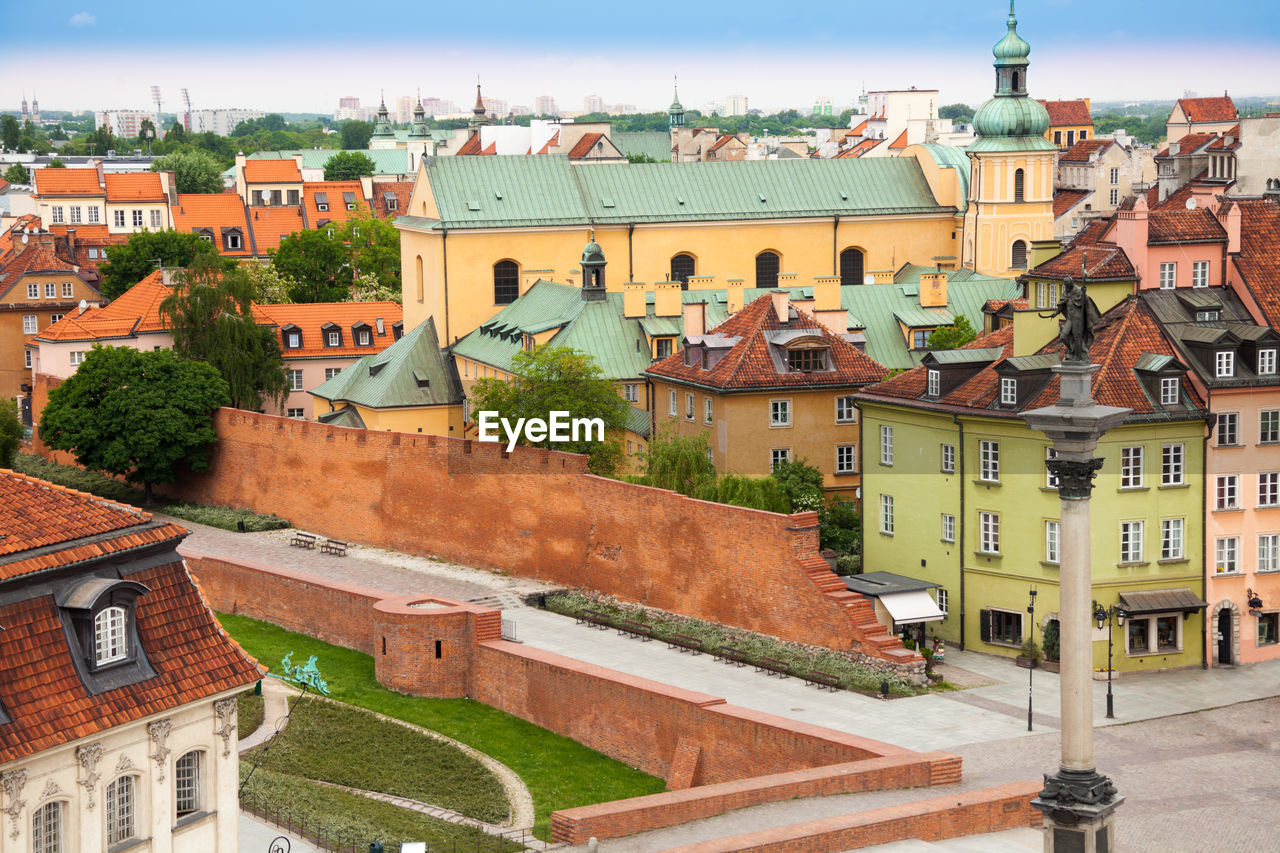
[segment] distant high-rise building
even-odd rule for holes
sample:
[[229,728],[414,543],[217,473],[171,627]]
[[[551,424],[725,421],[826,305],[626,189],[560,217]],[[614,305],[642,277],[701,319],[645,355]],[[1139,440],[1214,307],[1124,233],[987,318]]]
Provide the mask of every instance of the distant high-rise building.
[[584,112],[589,113],[604,113],[605,107],[602,97],[598,95],[589,95],[584,98]]
[[358,97],[347,96],[339,98],[338,108],[334,111],[334,119],[339,122],[347,120],[361,120],[361,116],[360,101]]
[[431,116],[440,116],[452,114],[459,112],[453,101],[433,97],[429,97],[422,100],[426,115]]
[[537,115],[557,115],[558,112],[554,98],[549,95],[540,95],[535,100],[535,105],[534,110]]
[[730,95],[725,98],[724,113],[725,116],[742,116],[748,114],[748,98],[744,95]]
[[266,113],[260,110],[238,109],[208,109],[206,110],[193,110],[190,114],[190,130],[195,133],[212,132],[220,136],[230,136],[232,132],[241,122],[264,118]]
[[506,100],[492,97],[484,97],[483,100],[485,110],[489,115],[501,117],[508,114],[508,103]]
[[518,116],[531,115],[533,114],[533,110],[529,107],[524,105],[512,105],[510,108],[510,114]]
[[413,118],[413,110],[416,104],[416,100],[412,97],[408,96],[402,96],[397,99],[395,115],[395,121],[397,124],[406,125],[411,123]]
[[154,123],[155,115],[151,110],[107,110],[95,112],[95,129],[105,126],[109,127],[111,132],[114,136],[126,138],[136,138],[139,134],[142,120],[147,119]]

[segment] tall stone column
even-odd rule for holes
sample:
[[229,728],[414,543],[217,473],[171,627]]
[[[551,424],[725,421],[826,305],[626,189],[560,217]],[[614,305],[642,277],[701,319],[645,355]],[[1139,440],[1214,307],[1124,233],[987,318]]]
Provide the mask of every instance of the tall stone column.
[[1057,456],[1045,463],[1058,480],[1060,500],[1060,603],[1061,757],[1058,773],[1045,775],[1045,787],[1031,804],[1043,813],[1045,853],[1111,853],[1114,843],[1113,812],[1123,801],[1108,778],[1098,773],[1094,765],[1093,736],[1091,607],[1092,581],[1090,511],[1092,481],[1104,461],[1094,456],[1100,435],[1122,422],[1129,409],[1097,405],[1091,397],[1091,378],[1100,367],[1086,362],[1069,362],[1053,368],[1060,378],[1061,392],[1058,404],[1023,413],[1030,429],[1042,431],[1052,440]]

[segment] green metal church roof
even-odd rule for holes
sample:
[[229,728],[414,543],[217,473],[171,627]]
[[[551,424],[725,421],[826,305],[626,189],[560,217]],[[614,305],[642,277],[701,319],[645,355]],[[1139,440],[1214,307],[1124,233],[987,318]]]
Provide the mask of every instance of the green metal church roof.
[[365,356],[316,388],[310,393],[326,400],[351,402],[371,409],[457,404],[463,400],[462,390],[450,358],[440,349],[433,317],[428,319],[381,352]]

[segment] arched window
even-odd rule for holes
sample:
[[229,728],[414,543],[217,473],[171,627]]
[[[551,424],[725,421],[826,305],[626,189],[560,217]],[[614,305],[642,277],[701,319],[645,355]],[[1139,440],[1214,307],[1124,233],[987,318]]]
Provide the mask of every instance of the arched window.
[[131,776],[121,776],[106,787],[107,839],[108,845],[119,843],[135,837],[136,831],[136,793],[135,778]]
[[415,264],[417,295],[417,300],[420,302],[424,300],[423,260],[421,255],[417,255]]
[[494,284],[494,302],[498,305],[509,305],[519,297],[519,269],[517,263],[507,260],[497,262],[494,266],[493,278]]
[[780,268],[780,259],[777,253],[770,251],[763,251],[756,256],[756,288],[776,288],[778,284],[778,276]]
[[856,248],[847,248],[839,255],[841,285],[859,285],[864,283],[864,256],[862,251]]
[[1012,89],[1015,93],[1019,90],[1020,86],[1020,73],[1017,71],[1012,71]]
[[1010,265],[1012,269],[1027,269],[1027,247],[1025,242],[1021,240],[1016,240],[1012,245]]
[[95,659],[98,666],[122,660],[128,656],[126,632],[127,622],[127,613],[123,607],[113,606],[99,611],[94,618],[95,648]]
[[186,753],[178,759],[175,766],[174,783],[175,807],[177,818],[202,810],[202,752],[196,749]]
[[64,853],[63,806],[62,802],[49,802],[35,811],[33,817],[33,853]]
[[680,281],[682,285],[682,290],[688,290],[690,277],[696,274],[696,266],[694,258],[686,253],[681,253],[672,257],[670,263],[670,281]]
[[1017,168],[1014,174],[1014,202],[1025,202],[1025,171],[1021,168]]

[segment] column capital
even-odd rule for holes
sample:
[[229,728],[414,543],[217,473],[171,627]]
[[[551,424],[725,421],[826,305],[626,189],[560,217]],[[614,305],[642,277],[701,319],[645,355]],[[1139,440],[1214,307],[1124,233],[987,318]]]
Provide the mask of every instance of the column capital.
[[1046,467],[1058,480],[1060,498],[1065,499],[1088,499],[1091,495],[1094,479],[1098,470],[1102,467],[1104,460],[1099,457],[1081,461],[1061,458],[1046,459]]

